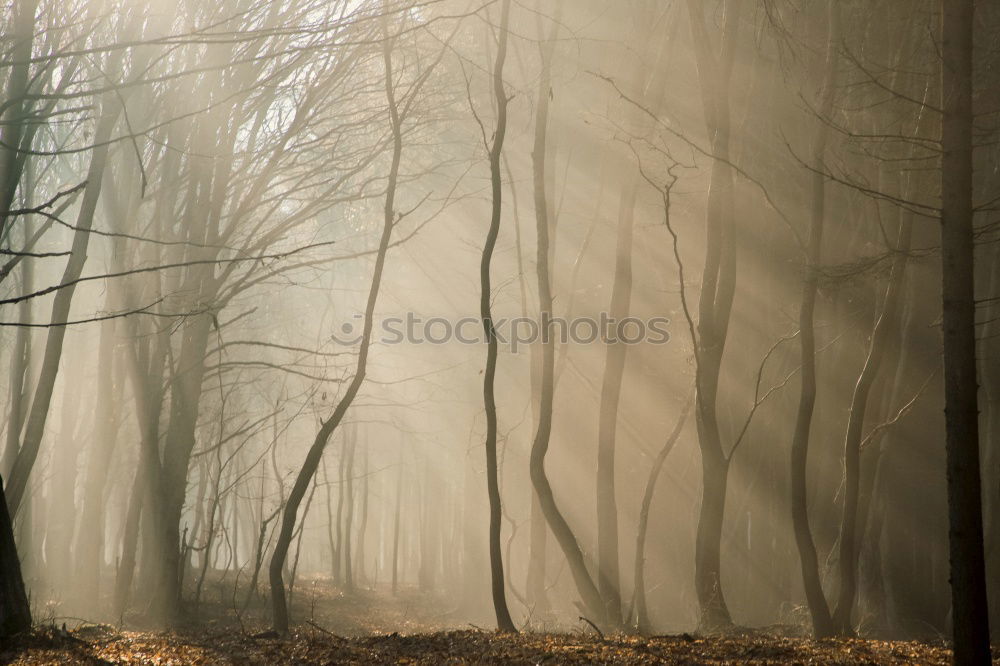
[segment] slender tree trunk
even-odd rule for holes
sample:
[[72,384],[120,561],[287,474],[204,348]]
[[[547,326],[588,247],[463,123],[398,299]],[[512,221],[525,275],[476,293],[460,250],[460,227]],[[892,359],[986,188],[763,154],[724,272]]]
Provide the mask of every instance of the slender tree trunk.
[[840,579],[837,605],[833,615],[834,628],[839,634],[850,635],[854,633],[851,617],[857,590],[858,533],[859,507],[861,495],[861,459],[862,431],[867,411],[869,395],[897,325],[911,236],[912,217],[905,212],[901,218],[894,258],[883,304],[873,331],[865,364],[856,384],[850,409],[844,449],[845,485],[843,515],[840,537],[839,567]]
[[[31,111],[30,105],[26,103],[26,94],[29,90],[29,72],[34,41],[35,22],[38,0],[17,0],[13,9],[13,19],[9,34],[12,49],[9,58],[11,63],[7,83],[5,110],[0,117],[3,121],[0,125],[0,211],[4,211],[0,219],[0,237],[8,237],[7,212],[11,210],[26,162],[27,154],[18,150],[26,133],[34,135],[27,117]],[[37,122],[37,118],[31,118],[32,123]]]
[[369,478],[369,460],[368,441],[364,445],[364,461],[362,469],[361,486],[361,496],[360,523],[358,531],[357,544],[355,551],[355,564],[353,568],[355,577],[359,584],[364,585],[366,580],[365,571],[365,545],[368,520]]
[[[15,518],[26,490],[31,471],[38,454],[44,432],[63,347],[66,326],[52,326],[48,330],[43,360],[22,442],[10,473],[5,491],[11,516]],[[79,278],[86,261],[91,229],[101,189],[102,175],[106,163],[109,146],[108,140],[118,117],[121,105],[108,94],[101,104],[102,111],[94,137],[94,145],[87,176],[87,184],[77,220],[70,256],[60,283],[70,283]],[[64,322],[68,320],[75,289],[74,285],[59,289],[55,295],[50,319],[52,323]]]
[[[30,389],[32,328],[25,326],[17,328],[13,353],[10,363],[10,406],[5,445],[0,470],[3,474],[8,474],[18,455],[23,427],[28,407],[28,394]],[[21,288],[23,293],[30,293],[33,288],[33,261],[21,261]],[[26,324],[31,322],[33,298],[18,303],[18,323]],[[29,220],[22,221],[25,241],[29,238]]]
[[538,244],[536,261],[539,290],[539,327],[542,332],[542,368],[540,402],[538,410],[538,424],[531,451],[529,467],[532,483],[545,520],[567,560],[574,583],[586,609],[600,623],[605,623],[603,601],[596,585],[588,572],[583,552],[571,528],[558,507],[545,468],[545,460],[551,437],[554,394],[554,381],[555,351],[550,326],[553,320],[553,301],[549,268],[549,232],[547,224],[540,222],[537,226]]
[[403,476],[402,456],[400,455],[399,467],[397,475],[393,529],[392,556],[392,593],[395,597],[398,591],[399,571],[400,531],[401,510],[402,506]]
[[325,489],[326,499],[326,507],[328,520],[327,527],[327,537],[330,554],[330,569],[332,579],[336,585],[337,556],[336,538],[335,531],[337,526],[335,520],[335,514],[333,510],[331,481],[330,483],[328,468],[324,461],[321,467]]
[[100,596],[100,582],[103,572],[104,535],[106,526],[105,513],[105,491],[117,439],[118,404],[122,401],[121,384],[114,381],[118,365],[114,360],[115,328],[114,320],[107,320],[101,323],[98,358],[94,440],[87,464],[81,514],[76,542],[76,568],[82,583],[80,598],[85,602],[91,603]]
[[141,519],[148,489],[143,482],[146,473],[141,461],[129,493],[125,521],[125,525],[122,538],[122,550],[117,569],[112,609],[115,616],[119,617],[123,616],[128,606],[137,558]]
[[736,281],[736,239],[733,172],[730,166],[731,120],[728,88],[731,77],[740,28],[741,2],[726,2],[721,54],[714,54],[706,26],[702,6],[695,0],[687,0],[698,67],[706,125],[714,158],[706,214],[706,247],[699,307],[697,353],[697,394],[696,413],[702,461],[702,499],[696,536],[695,555],[695,586],[699,603],[701,628],[711,630],[729,627],[733,622],[722,590],[721,569],[721,544],[728,481],[729,463],[721,438],[717,400],[724,349],[727,339]]
[[49,467],[52,471],[49,486],[49,519],[45,529],[45,562],[53,598],[67,599],[67,576],[71,569],[72,544],[77,515],[76,495],[78,460],[81,447],[78,437],[78,426],[80,414],[81,393],[78,388],[83,384],[83,357],[67,356],[63,362],[65,366],[60,405],[56,412],[60,416],[58,436],[51,445],[53,451]]
[[343,583],[344,570],[342,564],[342,552],[345,544],[344,525],[344,516],[346,476],[345,478],[347,442],[345,438],[341,443],[341,454],[337,470],[337,505],[335,529],[336,543],[333,553],[333,579],[335,584],[339,586]]
[[352,554],[353,520],[355,511],[354,500],[354,461],[357,443],[357,425],[355,424],[346,429],[344,471],[346,482],[345,486],[346,516],[341,550],[343,562],[344,578],[344,587],[347,592],[354,592],[354,580],[352,564]]
[[493,73],[493,90],[497,107],[497,123],[490,155],[492,195],[492,213],[490,225],[482,255],[480,270],[480,313],[488,345],[483,390],[487,427],[485,447],[487,480],[489,503],[489,547],[493,602],[499,630],[503,632],[517,632],[507,606],[501,546],[501,530],[502,522],[497,453],[497,412],[494,394],[498,347],[491,311],[492,288],[490,272],[493,252],[500,230],[502,202],[501,157],[506,132],[508,99],[503,80],[503,71],[506,57],[510,7],[510,0],[503,0],[500,27],[498,50]]
[[361,387],[365,377],[375,309],[392,231],[397,213],[394,205],[402,148],[401,119],[397,108],[393,86],[391,53],[392,41],[387,36],[384,47],[385,83],[393,140],[391,165],[387,179],[383,225],[366,305],[364,324],[355,373],[329,419],[324,421],[304,461],[282,511],[282,518],[277,540],[269,567],[269,575],[272,597],[273,626],[275,631],[286,635],[289,628],[288,609],[283,580],[283,570],[291,542],[300,504],[315,474],[330,436],[339,425]]
[[976,366],[973,228],[972,72],[974,0],[942,0],[941,52],[942,56],[942,104],[941,239],[943,287],[943,346],[945,382],[945,409],[953,636],[956,664],[984,664],[990,661],[989,626],[984,557]]
[[[546,185],[549,141],[548,136],[549,111],[552,92],[552,64],[563,11],[563,0],[556,0],[551,27],[547,37],[542,41],[541,24],[539,20],[539,54],[541,66],[536,96],[535,124],[532,157],[534,194],[533,199],[537,225],[545,225],[549,232],[554,232],[554,222],[550,213],[551,206]],[[545,615],[550,609],[545,584],[547,526],[539,499],[532,488],[530,503],[530,522],[529,561],[526,583],[526,597],[532,613]],[[538,425],[541,391],[541,358],[538,341],[532,341],[530,349],[530,377],[533,423],[536,430]],[[522,300],[522,316],[527,318],[529,309],[526,284],[526,276],[521,259],[520,227],[518,222],[517,231],[518,262]],[[554,253],[554,243],[550,243],[546,253],[550,261]],[[514,191],[514,179],[510,176],[512,195]]]
[[694,400],[693,391],[679,413],[675,426],[654,460],[648,476],[640,508],[636,539],[636,547],[634,569],[634,601],[636,628],[642,634],[649,634],[652,628],[649,620],[645,589],[645,546],[650,508],[658,478],[668,455],[673,449],[680,436]]
[[[806,262],[799,316],[801,375],[799,402],[791,445],[790,498],[792,523],[808,608],[812,619],[814,638],[826,638],[835,633],[832,616],[822,587],[817,552],[810,528],[808,515],[807,464],[810,436],[817,390],[816,377],[815,308],[818,288],[819,271],[822,264],[822,241],[826,212],[826,181],[823,164],[829,129],[824,121],[817,128],[812,149],[813,162],[811,216],[806,252]],[[839,48],[839,13],[836,0],[828,2],[829,30],[821,95],[820,118],[829,118],[836,90],[837,53]]]

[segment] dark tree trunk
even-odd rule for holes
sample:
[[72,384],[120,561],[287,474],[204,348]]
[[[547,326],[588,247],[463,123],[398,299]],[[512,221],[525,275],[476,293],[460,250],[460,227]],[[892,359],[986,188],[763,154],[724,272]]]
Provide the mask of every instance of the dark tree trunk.
[[[820,122],[812,148],[813,162],[811,216],[806,252],[806,262],[799,316],[801,375],[800,395],[794,431],[791,444],[790,497],[792,523],[807,603],[812,620],[814,638],[825,638],[835,634],[831,612],[822,587],[817,552],[810,528],[808,514],[807,463],[811,429],[816,398],[816,348],[814,314],[818,288],[819,271],[822,261],[822,241],[826,212],[826,179],[822,172],[823,162],[829,130],[827,124]],[[829,30],[821,96],[820,117],[826,118],[830,116],[835,94],[835,82],[839,41],[839,13],[836,0],[832,0],[828,5]]]
[[493,253],[500,229],[502,202],[501,157],[506,132],[508,99],[503,79],[503,72],[507,49],[510,0],[503,0],[498,49],[493,74],[493,90],[497,107],[497,123],[490,154],[492,197],[492,212],[490,225],[482,255],[480,269],[480,313],[488,345],[483,390],[487,427],[485,446],[488,496],[489,500],[489,544],[492,596],[498,627],[501,632],[516,632],[507,606],[501,546],[501,532],[502,520],[497,453],[497,413],[494,391],[498,346],[491,310],[492,289],[490,272]]
[[[23,581],[20,562],[15,543],[12,524],[4,494],[0,492],[0,639],[28,630],[32,624],[30,608]],[[4,480],[0,479],[0,487]]]
[[943,0],[941,35],[942,74],[942,103],[941,242],[943,289],[943,348],[945,383],[945,408],[953,635],[956,664],[984,664],[990,661],[989,626],[985,573],[979,447],[976,362],[973,237],[972,71],[974,0]]

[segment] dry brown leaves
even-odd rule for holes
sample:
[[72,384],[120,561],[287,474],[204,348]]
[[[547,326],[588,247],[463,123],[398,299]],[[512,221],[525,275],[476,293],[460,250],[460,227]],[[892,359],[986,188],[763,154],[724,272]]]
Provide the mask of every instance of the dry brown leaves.
[[[405,635],[395,634],[343,639],[318,626],[306,626],[287,638],[257,638],[234,631],[216,633],[202,632],[166,633],[119,632],[109,627],[90,627],[67,633],[56,629],[40,630],[12,645],[0,646],[0,663],[23,665],[66,663],[91,664],[262,664],[465,664],[470,663],[555,664],[560,663],[669,664],[950,664],[951,653],[945,646],[926,643],[853,639],[813,641],[807,639],[757,635],[723,637],[665,636],[646,638],[627,636],[602,637],[576,634],[533,634],[505,635],[481,631],[456,631]],[[994,661],[1000,664],[1000,651],[994,651]]]

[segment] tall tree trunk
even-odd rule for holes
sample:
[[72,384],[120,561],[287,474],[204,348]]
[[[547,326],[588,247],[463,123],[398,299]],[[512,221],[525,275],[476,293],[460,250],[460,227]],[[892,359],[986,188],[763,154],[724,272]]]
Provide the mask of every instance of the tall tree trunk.
[[945,382],[945,409],[953,636],[956,664],[987,664],[990,659],[989,626],[984,557],[976,366],[973,228],[972,72],[974,0],[942,0],[941,50],[942,60],[942,92],[941,237],[943,293],[943,347]]
[[118,562],[112,606],[112,612],[117,617],[122,617],[127,609],[136,565],[139,544],[140,526],[147,487],[143,482],[145,475],[144,467],[141,462],[136,472],[128,498],[122,541],[122,549],[121,556]]
[[101,325],[98,347],[96,401],[94,432],[94,439],[87,463],[80,519],[76,542],[76,568],[81,580],[80,600],[91,603],[100,596],[100,582],[103,571],[104,536],[106,527],[105,492],[113,455],[117,441],[118,404],[122,401],[121,384],[114,381],[118,365],[114,360],[115,320],[105,320]]
[[357,443],[357,424],[353,424],[345,430],[346,437],[344,442],[345,452],[343,465],[344,469],[346,510],[342,545],[340,549],[343,561],[344,581],[344,587],[347,592],[354,592],[354,580],[352,564],[352,547],[354,508],[354,461]]
[[901,216],[893,261],[883,303],[873,330],[865,363],[854,389],[845,437],[844,454],[845,481],[844,502],[839,548],[839,585],[837,606],[833,614],[834,630],[843,635],[852,635],[854,631],[851,618],[857,590],[858,535],[864,528],[859,529],[859,511],[862,483],[861,456],[863,429],[868,407],[869,396],[888,348],[898,327],[899,312],[912,233],[912,216],[905,212]]
[[730,462],[722,443],[717,401],[723,356],[728,333],[736,280],[736,240],[733,173],[730,165],[731,122],[728,86],[730,82],[738,39],[742,2],[726,2],[721,54],[715,54],[706,28],[702,5],[696,0],[687,1],[694,42],[706,124],[714,159],[706,213],[706,245],[699,308],[696,367],[697,387],[696,413],[702,461],[702,498],[695,543],[695,586],[700,609],[700,624],[703,629],[713,630],[730,626],[732,622],[722,589],[721,570],[721,545]]
[[636,629],[642,634],[649,634],[652,628],[649,620],[645,589],[645,545],[650,509],[657,481],[666,459],[680,436],[692,405],[694,396],[693,391],[679,413],[675,426],[655,458],[649,472],[640,508],[636,539],[636,547],[634,567],[634,602]]
[[[825,122],[821,122],[816,131],[811,152],[813,166],[810,223],[806,252],[806,262],[799,316],[801,375],[799,402],[791,445],[790,504],[793,529],[807,603],[812,620],[814,638],[826,638],[835,633],[831,612],[822,587],[817,552],[810,528],[808,515],[807,464],[810,436],[817,390],[816,383],[815,307],[818,289],[819,271],[822,264],[822,242],[826,213],[826,180],[823,166],[829,129]],[[828,24],[827,47],[821,92],[820,119],[830,117],[836,90],[837,53],[839,48],[839,13],[836,0],[828,2]]]
[[78,474],[78,461],[81,444],[78,439],[81,396],[79,388],[83,383],[83,357],[67,356],[64,360],[65,366],[61,402],[56,413],[60,416],[58,436],[51,446],[53,451],[50,464],[51,474],[49,485],[49,520],[45,530],[45,555],[47,578],[52,588],[52,598],[67,600],[66,590],[67,576],[71,570],[72,540],[77,517],[76,490]]
[[[25,326],[19,326],[16,333],[13,353],[10,363],[10,407],[7,425],[6,441],[0,466],[0,473],[8,474],[16,459],[19,449],[24,422],[29,405],[28,396],[30,389],[32,328]],[[33,261],[21,261],[21,288],[23,293],[30,293],[33,288]],[[31,323],[33,298],[18,303],[18,321],[22,324]],[[27,219],[22,222],[25,242],[28,240],[30,227]]]
[[[119,115],[120,103],[109,94],[102,99],[100,119],[94,137],[94,145],[88,170],[86,187],[77,220],[70,257],[66,265],[60,284],[70,284],[55,293],[50,320],[53,324],[68,321],[75,288],[73,282],[80,277],[86,261],[91,229],[100,193],[109,147],[108,140]],[[65,338],[66,326],[57,325],[48,328],[43,360],[22,442],[10,473],[5,491],[11,516],[15,518],[24,495],[33,466],[38,454],[44,432]]]
[[273,628],[280,633],[287,634],[289,627],[288,609],[283,580],[283,570],[291,542],[300,504],[315,474],[330,436],[339,425],[364,382],[373,327],[373,319],[392,231],[396,217],[395,198],[402,148],[401,118],[398,112],[393,85],[391,51],[393,41],[386,36],[384,47],[385,83],[393,142],[391,164],[387,179],[383,223],[366,305],[363,329],[354,376],[344,392],[329,419],[323,422],[297,476],[284,506],[278,536],[269,566],[269,578],[272,596]]
[[[551,27],[546,38],[542,40],[541,23],[539,19],[539,53],[541,66],[536,96],[535,122],[532,153],[533,181],[533,199],[537,225],[545,225],[550,234],[554,235],[555,224],[551,214],[551,204],[547,190],[548,154],[549,141],[548,136],[549,111],[552,92],[552,65],[556,41],[561,23],[563,0],[557,0]],[[541,505],[536,493],[532,488],[530,503],[530,523],[529,560],[526,584],[526,597],[532,614],[546,614],[550,609],[545,582],[547,527]],[[530,345],[530,378],[533,424],[537,431],[541,396],[541,358],[538,340]],[[526,284],[526,273],[522,265],[520,224],[518,219],[517,232],[518,263],[522,301],[522,316],[527,318],[529,309]],[[547,256],[550,261],[554,255],[554,241],[547,248]],[[514,180],[511,174],[511,192],[515,195]],[[517,207],[515,198],[514,204],[515,212]]]
[[[985,321],[980,338],[984,342],[978,354],[980,366],[979,370],[986,400],[983,440],[984,448],[982,454],[984,545],[987,575],[987,580],[994,583],[987,592],[992,617],[991,630],[994,642],[1000,642],[1000,632],[996,622],[1000,617],[1000,586],[995,583],[1000,580],[1000,364],[994,362],[1000,352],[1000,301],[991,301],[985,309]],[[994,244],[990,249],[990,282],[987,294],[1000,294],[1000,249]]]
[[340,586],[343,582],[344,569],[342,563],[342,552],[345,544],[344,521],[346,475],[346,460],[347,442],[345,437],[341,443],[341,453],[339,463],[337,467],[337,506],[335,528],[336,545],[333,551],[333,576],[334,584]]
[[[615,339],[618,331],[611,331],[606,345],[606,357],[600,398],[596,496],[597,500],[598,586],[605,605],[605,615],[609,624],[615,626],[620,625],[622,618],[619,563],[618,514],[615,489],[615,455],[618,413],[628,345]],[[630,173],[624,177],[624,184],[621,192],[617,230],[616,259],[609,315],[614,323],[621,322],[628,316],[632,289],[632,243],[635,205],[638,185],[637,175]]]
[[18,0],[13,9],[13,19],[9,35],[12,48],[9,58],[10,73],[7,79],[7,87],[0,126],[0,221],[0,237],[8,237],[8,217],[27,161],[28,154],[18,150],[26,139],[29,143],[34,133],[30,126],[38,120],[32,117],[29,123],[28,118],[31,111],[26,95],[29,90],[29,72],[34,42],[35,20],[38,0]]
[[508,99],[503,77],[507,48],[510,7],[510,0],[503,0],[501,15],[498,50],[493,73],[493,90],[497,111],[497,123],[490,153],[492,196],[492,214],[480,265],[480,313],[488,345],[483,384],[484,405],[486,414],[487,428],[485,445],[487,482],[489,502],[489,549],[493,603],[499,630],[506,633],[516,631],[507,606],[501,546],[502,515],[497,454],[497,410],[494,396],[498,346],[491,310],[492,293],[490,272],[493,253],[500,230],[502,200],[501,157],[506,132]]
[[402,456],[400,453],[399,468],[397,474],[393,527],[392,556],[392,568],[391,583],[392,594],[396,595],[398,591],[399,575],[400,526],[401,517],[403,482],[403,475]]
[[369,480],[369,448],[367,438],[364,447],[364,460],[362,468],[361,489],[360,526],[358,530],[357,545],[354,556],[355,564],[353,568],[355,579],[359,584],[366,585],[365,566],[365,545],[368,520]]

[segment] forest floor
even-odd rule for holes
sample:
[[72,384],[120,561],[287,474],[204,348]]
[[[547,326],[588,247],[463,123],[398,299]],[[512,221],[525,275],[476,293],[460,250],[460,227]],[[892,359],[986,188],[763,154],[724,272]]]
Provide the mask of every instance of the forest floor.
[[[788,663],[833,664],[950,664],[951,652],[943,643],[910,642],[857,639],[815,641],[752,630],[725,636],[672,635],[643,637],[621,635],[601,636],[589,628],[572,633],[527,633],[503,635],[467,624],[439,598],[408,590],[394,597],[387,592],[360,591],[347,596],[328,584],[314,582],[299,588],[292,615],[301,621],[286,638],[267,631],[265,608],[252,608],[239,616],[223,602],[223,588],[219,588],[216,602],[204,601],[198,609],[190,609],[187,625],[166,633],[143,626],[141,618],[129,618],[122,626],[47,618],[34,632],[0,646],[0,664],[263,664],[479,664],[486,663],[545,664],[568,663],[765,664]],[[994,663],[1000,663],[1000,650],[994,649]]]

